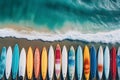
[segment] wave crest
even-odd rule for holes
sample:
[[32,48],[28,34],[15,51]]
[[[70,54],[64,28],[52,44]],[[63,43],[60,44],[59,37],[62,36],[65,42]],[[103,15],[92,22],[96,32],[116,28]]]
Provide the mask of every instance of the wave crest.
[[19,31],[13,29],[7,28],[3,28],[5,29],[0,29],[0,37],[12,37],[21,38],[25,38],[29,40],[34,40],[39,39],[45,41],[61,41],[65,39],[75,40],[79,40],[89,42],[96,42],[111,43],[120,43],[120,35],[118,33],[120,32],[120,28],[119,30],[109,31],[111,32],[106,32],[90,33],[84,34],[80,32],[76,31],[69,31],[65,33],[55,32],[56,33],[51,33],[47,32],[49,33],[44,32],[30,31],[23,30]]

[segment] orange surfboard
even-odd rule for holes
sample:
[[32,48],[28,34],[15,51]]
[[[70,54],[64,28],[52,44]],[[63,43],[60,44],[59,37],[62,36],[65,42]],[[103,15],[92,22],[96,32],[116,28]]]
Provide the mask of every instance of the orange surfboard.
[[40,71],[40,55],[39,48],[37,48],[35,49],[34,58],[34,74],[36,79],[38,79]]
[[84,73],[86,80],[89,80],[90,72],[90,55],[88,46],[86,45],[84,49]]
[[43,47],[42,53],[41,56],[41,69],[42,79],[45,80],[46,79],[47,71],[47,52],[46,47]]

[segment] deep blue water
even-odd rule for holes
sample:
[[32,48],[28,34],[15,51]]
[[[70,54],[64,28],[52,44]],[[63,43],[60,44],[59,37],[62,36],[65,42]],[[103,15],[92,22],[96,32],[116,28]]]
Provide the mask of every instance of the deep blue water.
[[52,30],[65,27],[64,25],[67,21],[68,22],[75,25],[74,27],[78,28],[82,30],[89,31],[104,31],[120,29],[120,0],[0,0],[0,23],[7,23],[11,22],[17,24],[23,24],[28,25],[34,24],[33,28],[38,28],[42,26],[43,25],[47,25],[47,27],[51,30]]

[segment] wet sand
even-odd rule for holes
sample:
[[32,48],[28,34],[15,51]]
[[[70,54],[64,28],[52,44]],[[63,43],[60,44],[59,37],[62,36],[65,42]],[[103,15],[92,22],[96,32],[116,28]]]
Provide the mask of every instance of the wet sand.
[[62,49],[63,45],[67,45],[66,46],[69,51],[70,46],[73,46],[75,49],[75,51],[78,45],[80,45],[83,49],[85,45],[88,45],[90,48],[93,44],[95,46],[96,50],[98,49],[101,44],[103,48],[107,45],[111,49],[112,46],[116,46],[114,47],[118,48],[120,44],[118,43],[113,43],[115,44],[109,43],[104,43],[98,42],[100,43],[91,42],[87,42],[76,40],[69,40],[65,39],[67,40],[57,41],[49,41],[35,40],[29,40],[22,38],[18,39],[18,38],[7,37],[5,38],[0,38],[0,49],[4,46],[8,48],[8,46],[11,46],[13,48],[16,43],[18,43],[20,48],[20,51],[23,46],[26,50],[27,51],[29,46],[31,46],[34,51],[37,46],[40,50],[41,51],[43,46],[45,46],[48,50],[49,48],[50,47],[48,46],[53,45],[53,46],[55,50],[56,45],[59,44],[60,44],[60,45]]
[[[120,45],[119,43],[113,43],[115,44],[107,43],[109,44],[98,42],[100,43],[91,42],[87,42],[76,40],[72,41],[74,40],[70,40],[56,41],[51,41],[53,42],[38,40],[29,40],[22,38],[19,39],[17,38],[8,37],[4,38],[0,38],[0,52],[3,46],[4,46],[8,48],[8,46],[11,46],[13,50],[14,45],[17,43],[19,44],[20,50],[24,47],[27,53],[29,46],[31,46],[33,50],[34,51],[37,46],[40,50],[40,53],[42,51],[42,47],[45,46],[47,49],[48,50],[50,45],[53,45],[54,51],[57,44],[60,44],[62,50],[63,45],[66,45],[68,51],[71,45],[72,46],[75,48],[76,51],[78,45],[80,45],[84,50],[84,46],[87,45],[90,47],[93,45],[94,45],[97,51],[100,45],[102,45],[103,49],[107,44],[107,47],[108,45],[110,50],[112,46],[115,46],[117,50]],[[54,76],[55,78],[55,75]]]

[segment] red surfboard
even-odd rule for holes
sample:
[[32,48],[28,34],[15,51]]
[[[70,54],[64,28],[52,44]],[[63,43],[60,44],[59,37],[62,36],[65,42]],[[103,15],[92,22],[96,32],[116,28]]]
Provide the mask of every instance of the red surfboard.
[[56,78],[59,79],[60,78],[61,68],[61,49],[59,44],[57,44],[55,52],[55,70]]
[[36,79],[38,79],[40,71],[40,55],[39,48],[37,48],[35,49],[34,58],[34,74]]
[[116,80],[116,48],[114,47],[112,47],[110,55],[110,68],[111,72],[112,80]]

